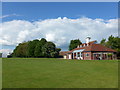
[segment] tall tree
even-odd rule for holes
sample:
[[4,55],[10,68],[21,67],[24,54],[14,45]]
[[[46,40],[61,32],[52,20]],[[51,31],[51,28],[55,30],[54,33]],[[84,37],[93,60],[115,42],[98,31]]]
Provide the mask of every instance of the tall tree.
[[114,38],[115,37],[111,35],[111,37],[110,35],[106,44],[107,47],[114,49],[114,45],[117,43],[114,42],[116,42]]
[[101,44],[105,46],[106,44],[106,39],[103,38],[100,43]]
[[54,57],[57,52],[56,51],[55,52],[56,48],[55,44],[51,42],[47,42],[42,48],[42,52],[45,57]]
[[56,48],[55,44],[52,42],[47,42],[47,40],[43,38],[40,40],[35,40],[21,43],[17,46],[16,47],[11,55],[7,56],[10,57],[12,56],[17,57],[58,57],[59,56],[59,52],[61,49],[60,48]]
[[40,40],[35,39],[37,40],[29,41],[28,44],[28,50],[27,51],[28,57],[34,57],[35,55],[34,56],[35,48],[36,46],[39,41]]
[[27,51],[28,43],[26,41],[25,43],[21,43],[15,48],[13,52],[13,56],[18,57],[27,57]]
[[110,37],[109,35],[108,41],[105,41],[105,39],[102,39],[101,42],[102,46],[104,43],[104,45],[117,51],[117,56],[119,56],[120,58],[120,38],[119,37],[115,37],[111,35]]
[[43,57],[42,50],[42,48],[46,43],[47,42],[46,39],[42,38],[36,45],[34,53],[35,57]]
[[82,44],[80,40],[78,39],[74,39],[76,40],[72,40],[70,41],[69,50],[71,50],[77,48],[78,45]]
[[59,57],[59,53],[61,50],[61,48],[56,48],[56,51],[57,53],[55,57]]

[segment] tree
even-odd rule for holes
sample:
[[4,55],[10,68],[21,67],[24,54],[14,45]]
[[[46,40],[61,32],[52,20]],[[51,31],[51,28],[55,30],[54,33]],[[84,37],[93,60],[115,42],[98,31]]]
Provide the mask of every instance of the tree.
[[2,57],[2,53],[0,53],[0,59]]
[[115,49],[115,50],[120,49],[120,45],[119,41],[120,43],[120,38],[116,37],[115,37],[111,35],[112,36],[109,36],[107,43],[106,41],[106,46],[110,48]]
[[36,45],[34,53],[35,57],[41,57],[42,55],[42,49],[41,51],[42,47],[42,43],[39,41]]
[[46,39],[42,38],[36,45],[34,53],[35,57],[43,57],[42,50],[42,48],[46,43],[47,42]]
[[105,39],[102,39],[100,44],[104,45],[109,48],[111,48],[117,51],[117,55],[119,58],[120,54],[120,38],[119,37],[115,37],[111,35],[110,37],[109,35],[108,41],[105,41]]
[[71,50],[77,48],[78,45],[82,44],[80,40],[78,39],[74,39],[76,40],[72,40],[70,41],[69,50]]
[[105,46],[106,44],[106,39],[103,38],[100,43],[101,44]]
[[15,57],[27,57],[27,51],[28,43],[26,42],[24,43],[20,43],[14,50],[12,55]]
[[59,52],[62,50],[60,48],[56,48],[55,52],[56,51],[54,58],[55,57],[59,57]]
[[56,48],[55,44],[51,42],[47,42],[42,48],[42,52],[45,57],[55,57],[55,56],[57,52],[56,53]]
[[111,34],[111,37],[110,35],[106,44],[107,47],[114,49],[114,45],[116,41],[115,41],[113,36]]
[[43,45],[48,41],[44,38],[43,37],[40,41]]
[[21,43],[17,46],[16,47],[11,55],[7,56],[10,57],[12,56],[13,57],[58,57],[59,56],[59,52],[61,49],[60,48],[56,48],[55,44],[52,42],[47,42],[47,40],[43,38],[40,40],[36,40],[38,39],[31,41]]
[[34,56],[35,48],[36,46],[39,41],[40,40],[35,39],[37,40],[29,41],[28,44],[28,50],[27,51],[28,57],[34,57],[35,55]]

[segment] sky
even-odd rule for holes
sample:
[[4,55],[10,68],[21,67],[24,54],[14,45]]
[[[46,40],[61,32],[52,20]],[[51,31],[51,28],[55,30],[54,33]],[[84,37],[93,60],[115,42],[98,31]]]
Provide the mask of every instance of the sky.
[[15,2],[3,2],[2,5],[2,15],[0,18],[2,19],[2,23],[0,23],[0,27],[2,25],[0,28],[1,33],[0,34],[3,38],[0,38],[0,44],[2,44],[2,48],[0,48],[0,52],[4,52],[6,54],[11,53],[14,48],[20,43],[24,41],[27,41],[37,39],[45,38],[49,41],[51,41],[55,43],[57,47],[61,48],[64,51],[68,50],[68,46],[70,42],[70,40],[75,39],[79,39],[84,43],[87,36],[91,37],[91,40],[97,40],[99,43],[102,38],[107,38],[111,35],[116,36],[118,35],[117,29],[118,8],[118,3],[116,2],[55,2]]
[[[76,3],[70,2],[57,2],[55,3],[51,2],[47,3],[41,2],[19,2],[15,3],[11,2],[4,2],[3,5],[3,16],[6,15],[13,15],[13,17],[5,18],[4,17],[3,21],[8,21],[16,19],[19,20],[19,19],[31,21],[34,20],[38,20],[43,19],[41,20],[47,19],[51,19],[61,17],[65,17],[69,18],[74,19],[84,16],[94,19],[97,18],[108,19],[117,18],[118,7],[117,4],[119,3],[115,2],[111,3],[107,2],[99,3],[101,2],[92,3],[94,2],[74,2]],[[18,15],[20,17],[15,16],[14,14]]]

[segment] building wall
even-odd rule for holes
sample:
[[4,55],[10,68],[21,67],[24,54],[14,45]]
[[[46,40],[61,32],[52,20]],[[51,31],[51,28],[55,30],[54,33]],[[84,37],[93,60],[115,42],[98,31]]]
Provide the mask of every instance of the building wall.
[[67,59],[67,56],[65,55],[62,57],[65,59]]
[[[85,52],[82,54],[83,60],[91,60],[91,52]],[[64,56],[64,59],[73,59],[73,55],[72,54],[68,54]],[[74,53],[74,57],[75,59],[75,55]],[[88,55],[89,56],[86,55],[87,53]],[[70,58],[70,56],[71,56],[71,57]]]
[[[93,52],[92,55],[92,59],[95,60],[99,60],[99,58],[100,56],[102,60],[112,60],[116,59],[116,54],[112,52]],[[108,56],[108,54],[112,54],[112,56]],[[98,57],[98,58],[97,59],[97,57]]]
[[[113,53],[113,57],[112,55],[111,58],[107,58],[109,57],[104,54],[107,53],[105,54],[110,53],[112,52],[84,52],[82,54],[83,60],[99,60],[95,58],[94,54],[98,54],[98,57],[100,53],[101,54],[102,53],[102,57],[105,57],[103,58],[101,59],[103,60],[112,60],[116,59],[116,54]],[[73,59],[73,54],[68,54],[64,56],[64,59]],[[74,59],[77,59],[75,53],[74,54]]]
[[84,52],[83,55],[83,60],[91,60],[92,54],[91,52]]
[[72,54],[67,54],[66,57],[66,59],[72,59]]

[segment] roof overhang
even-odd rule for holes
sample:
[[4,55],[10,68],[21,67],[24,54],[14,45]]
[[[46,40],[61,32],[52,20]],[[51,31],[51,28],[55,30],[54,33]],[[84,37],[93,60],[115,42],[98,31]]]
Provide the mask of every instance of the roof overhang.
[[82,49],[78,50],[74,50],[73,53],[78,52],[82,52],[86,49]]

